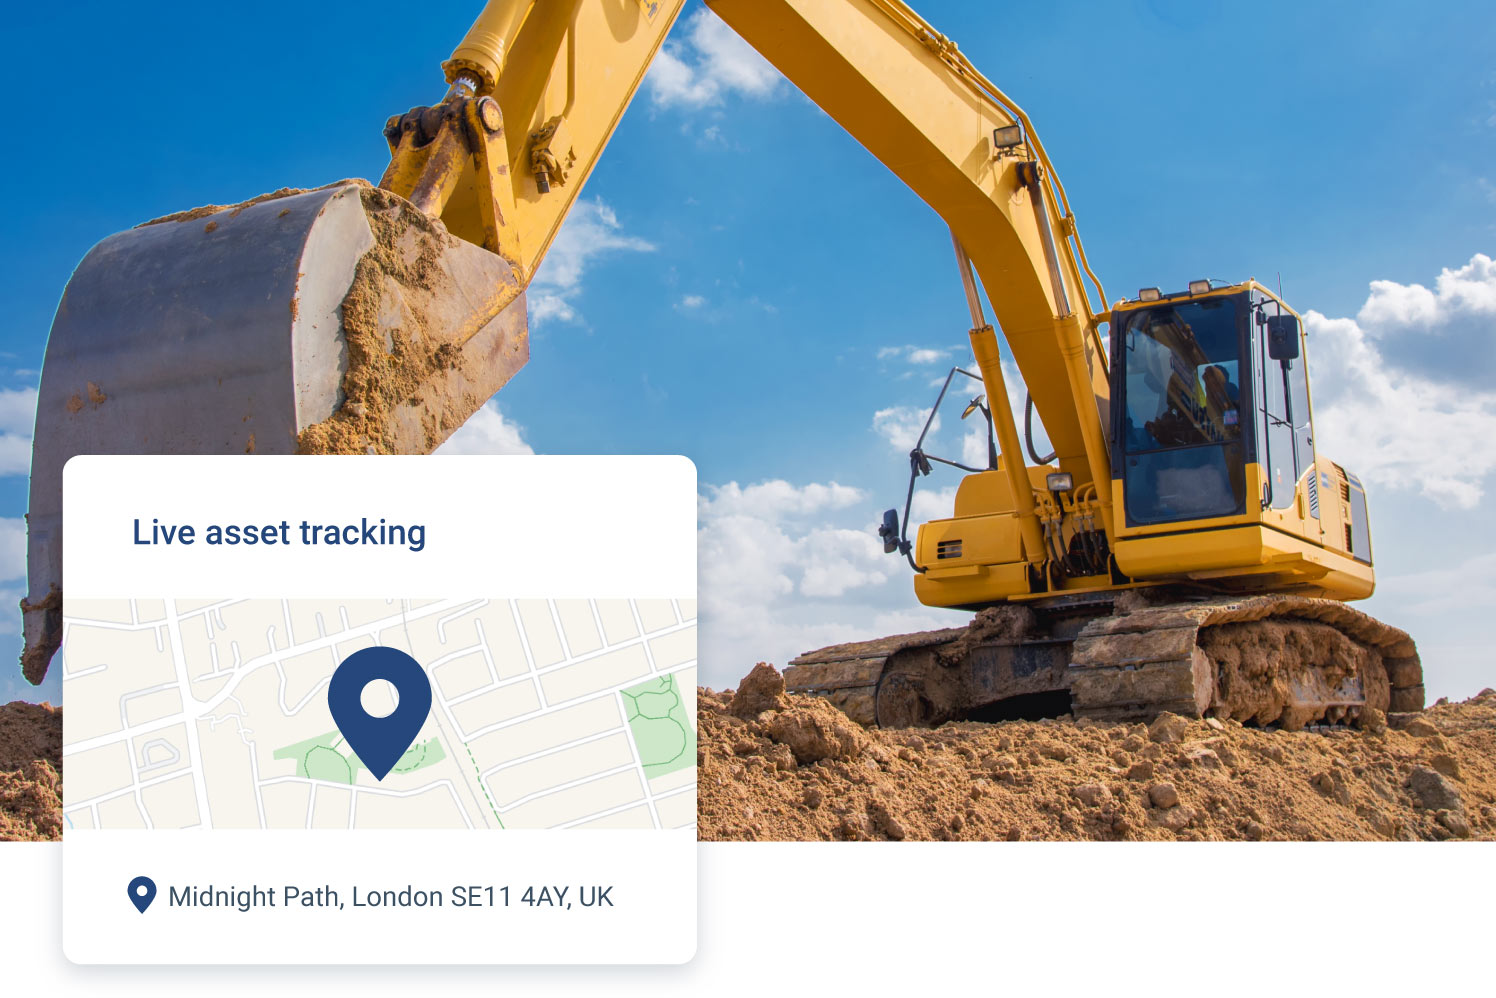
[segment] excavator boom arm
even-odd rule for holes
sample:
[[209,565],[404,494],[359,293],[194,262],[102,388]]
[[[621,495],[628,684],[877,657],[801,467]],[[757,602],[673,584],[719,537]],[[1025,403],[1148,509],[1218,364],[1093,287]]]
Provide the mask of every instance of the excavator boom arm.
[[[1081,485],[1093,483],[1110,510],[1105,418],[1109,396],[1105,355],[1098,327],[1104,316],[1093,306],[1085,281],[1102,290],[1086,263],[1067,200],[1032,123],[1020,108],[980,73],[955,45],[900,0],[707,0],[720,17],[921,197],[943,219],[991,293],[992,308],[1055,449],[1059,465]],[[542,258],[683,5],[677,0],[606,3],[491,0],[444,67],[455,91],[495,101],[503,120],[505,168],[490,185],[501,232],[491,244],[527,282]],[[482,244],[481,197],[454,200],[442,216],[452,230]],[[394,157],[385,183],[434,214],[442,208],[420,198],[433,185],[400,184],[403,158],[417,153],[391,138]],[[995,343],[976,352],[996,361]],[[995,369],[983,371],[990,384],[1003,380]]]

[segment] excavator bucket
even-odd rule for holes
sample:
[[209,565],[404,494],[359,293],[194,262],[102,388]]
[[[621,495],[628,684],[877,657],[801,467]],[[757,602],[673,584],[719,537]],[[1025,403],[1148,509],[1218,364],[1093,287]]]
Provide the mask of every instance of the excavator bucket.
[[24,614],[23,672],[39,684],[61,639],[62,468],[74,454],[429,453],[490,398],[528,359],[526,302],[512,266],[496,254],[452,236],[442,225],[397,196],[358,180],[313,190],[284,190],[233,206],[213,206],[162,218],[104,239],[87,254],[66,286],[47,344],[38,403],[29,501],[29,582]]

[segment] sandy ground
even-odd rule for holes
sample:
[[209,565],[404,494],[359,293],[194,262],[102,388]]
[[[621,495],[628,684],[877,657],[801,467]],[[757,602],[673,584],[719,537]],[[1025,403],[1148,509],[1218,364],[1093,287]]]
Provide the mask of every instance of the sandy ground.
[[1019,840],[1389,840],[1496,839],[1496,690],[1462,703],[1436,705],[1418,714],[1368,715],[1362,728],[1316,727],[1293,733],[1165,714],[1151,725],[1062,720],[990,724],[952,723],[933,730],[865,730],[821,699],[784,694],[778,673],[762,665],[733,692],[699,691],[699,835],[704,840]]
[[[1457,704],[1438,704],[1418,714],[1371,715],[1363,728],[1327,727],[1288,732],[1164,715],[1150,726],[1062,720],[992,724],[952,723],[933,730],[866,730],[821,699],[784,694],[779,673],[763,665],[736,691],[699,690],[699,831],[701,839],[860,840],[1092,840],[1391,840],[1496,839],[1496,690]],[[0,840],[56,839],[61,836],[61,710],[17,701],[0,708]]]
[[0,841],[57,840],[62,833],[61,770],[62,712],[47,705],[16,701],[0,708]]

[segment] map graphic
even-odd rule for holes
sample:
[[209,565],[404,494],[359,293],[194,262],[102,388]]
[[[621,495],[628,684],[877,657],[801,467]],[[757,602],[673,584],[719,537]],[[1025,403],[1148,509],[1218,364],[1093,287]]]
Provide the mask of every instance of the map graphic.
[[[68,828],[687,828],[695,825],[696,600],[355,600],[191,599],[187,600],[67,600],[64,619],[65,817]],[[327,686],[337,665],[357,650],[380,645],[405,651],[425,667],[432,685],[432,710],[411,744],[382,781],[376,780],[343,739],[327,708]]]

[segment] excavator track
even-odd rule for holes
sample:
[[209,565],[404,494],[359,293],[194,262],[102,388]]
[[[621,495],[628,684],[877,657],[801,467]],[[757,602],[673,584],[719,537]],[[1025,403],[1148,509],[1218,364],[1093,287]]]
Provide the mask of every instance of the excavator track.
[[1414,642],[1406,633],[1335,600],[1283,595],[1195,598],[1156,603],[1134,593],[1120,598],[1042,607],[997,607],[982,611],[968,627],[937,630],[827,647],[795,658],[784,674],[789,690],[825,696],[858,723],[888,727],[934,726],[951,719],[997,720],[1021,716],[1070,714],[1101,720],[1149,720],[1165,711],[1192,717],[1211,715],[1296,729],[1313,722],[1355,722],[1366,708],[1406,712],[1423,707],[1422,669]]
[[960,627],[890,636],[874,640],[829,646],[794,658],[784,674],[787,690],[824,696],[853,720],[865,726],[877,724],[875,704],[877,687],[889,660],[901,653],[945,645],[958,639],[968,630]]

